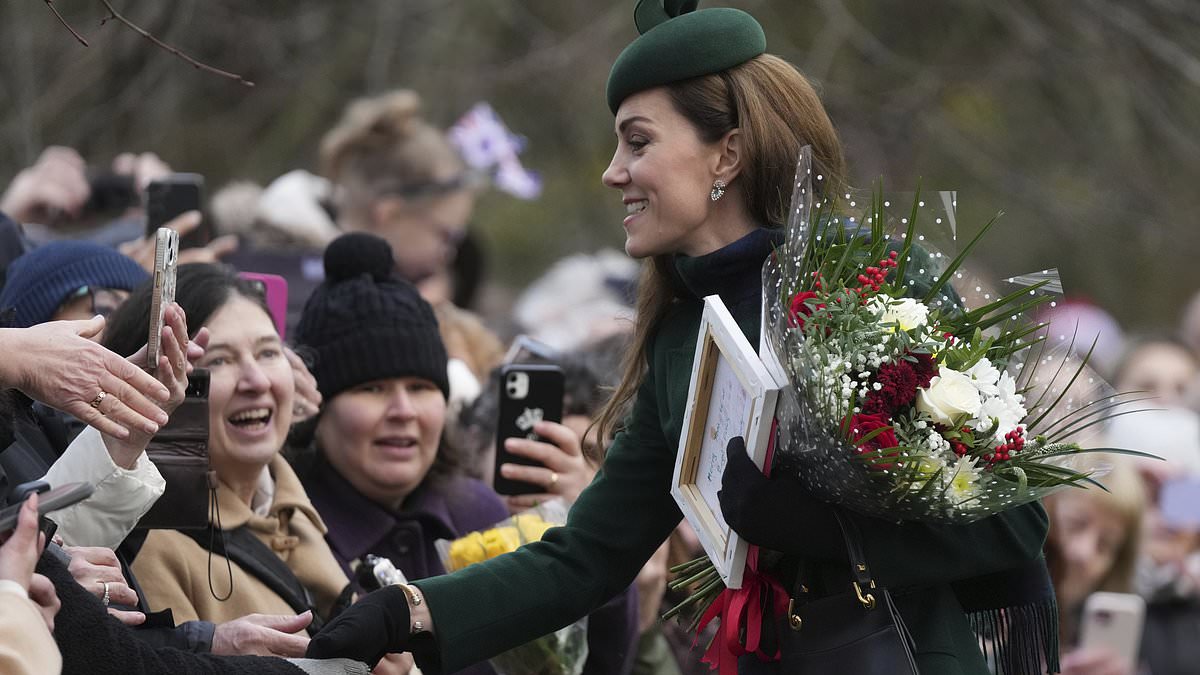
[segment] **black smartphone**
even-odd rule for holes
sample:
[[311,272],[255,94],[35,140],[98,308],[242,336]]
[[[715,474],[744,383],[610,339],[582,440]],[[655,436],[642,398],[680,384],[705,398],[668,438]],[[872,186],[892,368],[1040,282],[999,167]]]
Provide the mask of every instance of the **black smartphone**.
[[[169,221],[189,211],[200,211],[202,206],[204,179],[200,174],[190,173],[174,173],[151,182],[146,189],[147,236],[152,235]],[[203,247],[209,243],[213,237],[212,228],[207,219],[203,219],[197,228],[179,239],[179,249]]]
[[185,399],[171,415],[169,420],[150,441],[146,449],[147,456],[156,466],[166,486],[163,494],[139,521],[137,527],[145,529],[201,529],[208,526],[210,490],[216,486],[215,474],[211,470],[208,449],[209,425],[209,371],[197,367],[189,375]]
[[493,488],[497,493],[507,495],[543,493],[543,487],[534,484],[507,479],[500,474],[499,467],[505,463],[539,465],[536,461],[509,453],[505,448],[505,440],[514,437],[541,440],[533,430],[534,424],[539,421],[561,422],[564,397],[564,377],[561,369],[555,365],[509,364],[501,368],[499,406]]
[[[76,482],[62,485],[40,493],[39,498],[38,510],[39,516],[44,516],[49,513],[72,505],[90,497],[93,492],[93,487],[90,483]],[[0,511],[0,533],[7,532],[15,528],[23,500],[14,503]]]

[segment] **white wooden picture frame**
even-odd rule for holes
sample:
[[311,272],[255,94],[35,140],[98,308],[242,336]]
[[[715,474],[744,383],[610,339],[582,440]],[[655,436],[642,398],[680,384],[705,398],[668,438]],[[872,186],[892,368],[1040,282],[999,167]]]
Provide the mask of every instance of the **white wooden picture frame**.
[[719,297],[706,296],[692,369],[688,398],[671,489],[672,494],[728,588],[740,588],[745,567],[748,545],[725,523],[717,497],[727,458],[727,443],[731,437],[744,437],[749,456],[761,470],[767,454],[778,393],[782,385],[764,366],[755,347],[750,344]]

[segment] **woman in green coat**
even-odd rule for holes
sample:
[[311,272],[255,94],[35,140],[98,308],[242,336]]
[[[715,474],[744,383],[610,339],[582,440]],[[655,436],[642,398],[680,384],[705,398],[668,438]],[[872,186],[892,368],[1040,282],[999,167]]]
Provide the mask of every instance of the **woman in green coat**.
[[[635,344],[623,381],[601,421],[601,433],[614,427],[615,411],[632,400],[632,412],[614,438],[600,473],[574,505],[567,524],[517,552],[412,586],[380,590],[346,611],[310,643],[310,657],[348,656],[372,662],[388,651],[412,651],[424,673],[452,671],[553,631],[594,610],[630,584],[641,567],[682,518],[669,490],[682,425],[703,296],[719,294],[752,345],[758,342],[762,263],[780,239],[794,167],[801,147],[812,145],[819,190],[836,190],[844,171],[841,144],[812,86],[792,65],[766,53],[762,27],[749,15],[734,9],[695,10],[696,1],[667,0],[668,13],[659,0],[643,0],[634,14],[641,35],[619,57],[608,80],[608,102],[615,115],[616,151],[602,181],[620,193],[625,209],[626,252],[648,261],[640,289]],[[1045,574],[1040,554],[1048,523],[1040,506],[1030,505],[965,527],[903,525],[856,516],[876,578],[890,589],[912,635],[921,674],[986,674],[990,671],[955,585],[968,579],[1031,566]],[[782,523],[773,531],[804,557],[817,577],[847,581],[845,548],[829,506],[802,497],[789,513],[742,512],[752,543],[762,523]],[[743,662],[743,672],[777,672],[777,668]]]

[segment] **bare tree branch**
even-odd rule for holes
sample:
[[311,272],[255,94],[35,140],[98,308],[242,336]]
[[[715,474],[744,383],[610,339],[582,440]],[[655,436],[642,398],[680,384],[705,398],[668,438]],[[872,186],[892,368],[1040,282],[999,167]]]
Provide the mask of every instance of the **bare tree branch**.
[[44,0],[45,3],[58,20],[83,46],[88,47],[89,45],[86,39],[67,22],[54,5],[52,0]]
[[249,87],[254,87],[254,83],[237,74],[216,68],[196,60],[175,47],[164,42],[132,22],[116,11],[109,0],[100,0],[111,15],[101,21],[101,26],[109,20],[114,20],[134,31],[160,48],[182,59],[197,69],[209,72],[235,81]]

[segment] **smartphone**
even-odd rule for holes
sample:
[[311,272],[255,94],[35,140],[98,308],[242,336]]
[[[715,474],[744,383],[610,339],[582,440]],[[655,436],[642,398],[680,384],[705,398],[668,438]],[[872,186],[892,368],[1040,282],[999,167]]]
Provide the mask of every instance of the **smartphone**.
[[211,468],[208,449],[209,427],[209,371],[197,367],[189,375],[185,399],[171,415],[169,420],[150,441],[146,449],[146,455],[157,468],[165,484],[164,493],[138,522],[137,527],[143,529],[203,529],[209,524],[210,489],[218,485]]
[[[146,189],[147,235],[151,235],[171,220],[189,211],[200,211],[202,206],[204,179],[200,174],[190,173],[174,173],[151,182]],[[213,235],[211,227],[207,220],[202,220],[198,227],[180,239],[179,249],[203,247],[210,242]]]
[[253,282],[260,288],[263,293],[281,340],[286,339],[286,323],[288,307],[288,281],[280,275],[250,272],[240,272],[238,276]]
[[[72,505],[90,497],[93,492],[93,485],[83,482],[76,482],[62,485],[39,494],[38,512],[40,516]],[[0,511],[0,533],[7,532],[15,528],[20,509],[25,500],[14,503]]]
[[1116,653],[1132,672],[1136,668],[1145,613],[1145,602],[1139,595],[1124,593],[1097,592],[1090,595],[1085,603],[1081,628],[1081,647],[1104,647]]
[[154,274],[148,335],[147,368],[152,372],[156,369],[161,350],[161,334],[166,308],[174,301],[179,238],[177,233],[169,228],[159,228],[156,232]]
[[506,463],[538,465],[536,461],[509,453],[505,448],[505,440],[514,437],[541,440],[533,430],[534,424],[539,421],[561,422],[564,397],[564,376],[561,369],[554,365],[510,364],[501,368],[499,406],[493,487],[498,494],[513,495],[541,493],[545,490],[539,485],[507,479],[500,474],[499,467]]
[[1200,477],[1191,476],[1168,479],[1162,486],[1159,497],[1159,504],[1164,522],[1169,527],[1179,530],[1200,530]]

